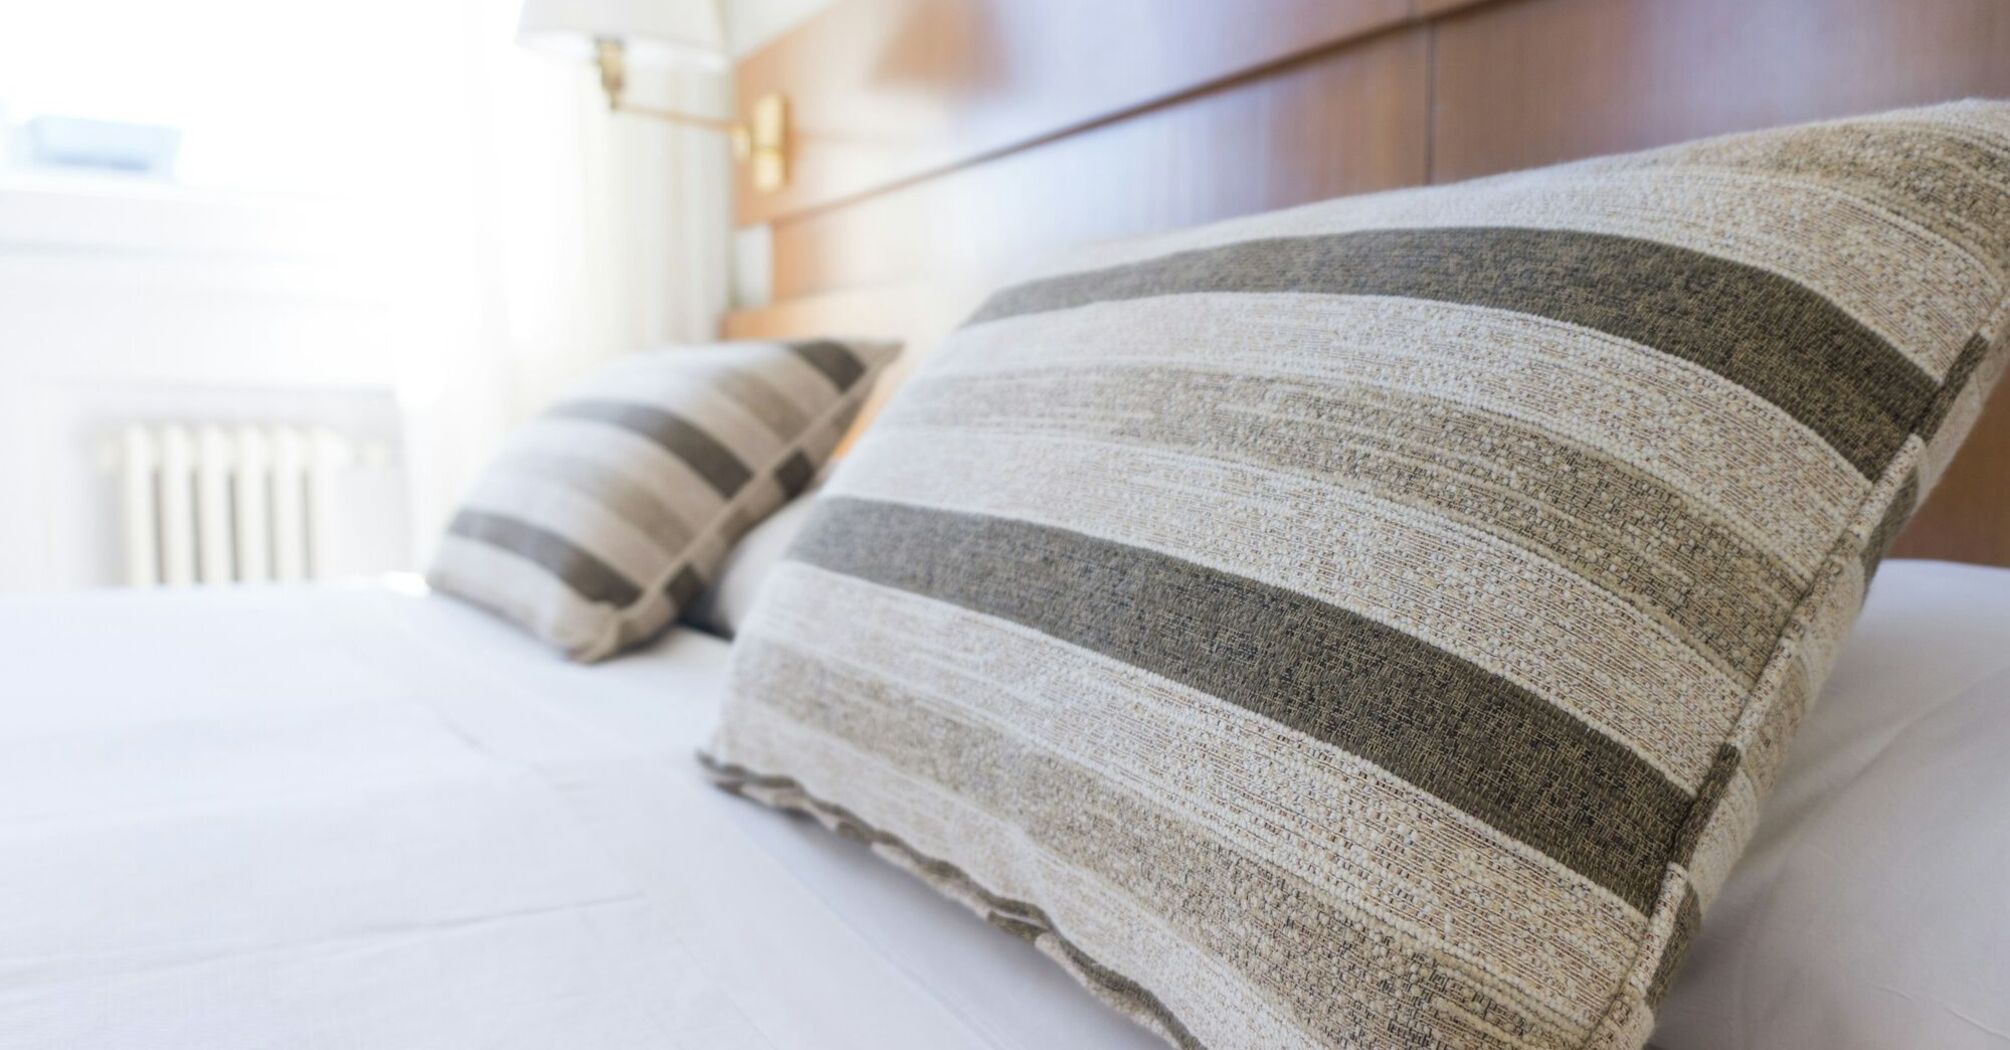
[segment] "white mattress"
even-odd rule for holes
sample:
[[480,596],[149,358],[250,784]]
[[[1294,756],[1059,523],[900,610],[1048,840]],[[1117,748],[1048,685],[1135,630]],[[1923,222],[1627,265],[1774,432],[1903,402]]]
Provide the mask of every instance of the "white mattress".
[[[1120,1048],[1158,1045],[1087,995],[1038,954],[839,837],[710,789],[690,757],[712,725],[726,643],[684,630],[647,652],[589,668],[564,663],[501,622],[447,600],[370,587],[96,594],[0,601],[0,1028],[2,1047],[293,1047]],[[1896,562],[1881,572],[1871,610],[1831,693],[1960,692],[2010,663],[2010,573]],[[1726,999],[1677,990],[1682,1029],[1662,1047],[1729,1046]],[[1767,951],[1713,931],[1697,951],[1698,983],[1727,980],[1711,957]],[[1860,728],[1881,748],[1905,728],[1886,722]],[[1863,766],[1860,755],[1826,758],[1833,777]],[[1760,866],[1783,872],[1761,835]],[[1726,905],[1768,891],[1738,889],[1726,890]],[[1820,805],[1787,789],[1788,809]]]

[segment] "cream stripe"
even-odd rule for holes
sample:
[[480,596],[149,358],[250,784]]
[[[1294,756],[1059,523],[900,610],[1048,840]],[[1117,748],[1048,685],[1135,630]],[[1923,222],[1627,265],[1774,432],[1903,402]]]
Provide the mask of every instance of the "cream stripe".
[[1922,499],[1937,484],[1982,413],[1996,385],[2010,366],[2010,299],[2005,299],[1983,331],[1983,338],[1994,340],[1965,386],[1958,394],[1921,460],[1919,486]]
[[1215,958],[1167,925],[1165,918],[1012,824],[936,786],[908,776],[882,759],[786,717],[764,703],[743,703],[725,725],[713,748],[720,758],[760,771],[780,769],[820,798],[840,800],[874,827],[897,835],[918,853],[954,863],[987,891],[1004,898],[1035,903],[1048,912],[1065,936],[1089,955],[1160,996],[1174,1015],[1209,1046],[1263,1045],[1312,1047],[1318,1045],[1258,983]]
[[659,495],[650,484],[633,478],[619,469],[605,467],[593,461],[541,448],[519,448],[499,460],[494,475],[529,477],[572,487],[577,491],[606,505],[608,509],[648,535],[660,548],[677,551],[687,547],[698,530],[686,520],[676,503]]
[[[758,374],[806,416],[813,416],[823,411],[835,394],[830,380],[795,352],[780,343],[726,343],[658,351],[665,357],[652,364],[629,365],[630,361],[639,358],[645,362],[652,354],[623,358],[612,366],[611,378],[631,375],[652,376],[667,368],[674,368],[686,374],[703,375],[708,369],[723,368]],[[866,352],[855,345],[846,344],[864,360],[870,362]]]
[[1860,608],[1867,584],[1860,553],[1883,518],[1888,503],[1925,459],[1925,445],[1916,435],[1906,442],[1873,492],[1856,510],[1846,530],[1840,530],[1831,557],[1783,634],[1776,655],[1760,678],[1753,695],[1765,699],[1742,712],[1728,741],[1744,755],[1742,771],[1752,778],[1762,798],[1773,786],[1795,728],[1815,701]]
[[[1625,969],[1645,918],[1622,900],[1542,854],[1359,758],[1197,691],[991,617],[796,563],[783,563],[747,632],[854,666],[933,700],[948,717],[981,716],[997,731],[1117,780],[1127,789],[1238,849],[1303,877],[1335,899],[1359,906],[1423,944],[1484,971],[1485,960],[1513,959],[1500,976],[1525,1008],[1535,1009],[1560,988],[1578,1011],[1569,1021],[1588,1028],[1609,993],[1611,975]],[[911,660],[916,647],[939,655],[928,663]]]
[[[1138,900],[1142,883],[1113,884],[1092,870],[1097,865],[1148,865],[1165,875],[1166,861],[1142,854],[1091,860],[1075,850],[1059,850],[1051,836],[1033,837],[1021,828],[1022,818],[1006,818],[895,769],[880,754],[859,752],[850,742],[795,722],[762,702],[735,711],[749,738],[770,745],[789,773],[821,795],[834,788],[867,822],[901,836],[922,853],[949,859],[994,893],[1039,905],[1088,955],[1160,996],[1175,1015],[1209,1046],[1270,1046],[1287,1024],[1275,995],[1261,989],[1278,987],[1279,977],[1266,962],[1267,951],[1291,951],[1291,964],[1316,969],[1356,962],[1359,980],[1336,980],[1313,991],[1326,1015],[1306,1023],[1349,1026],[1356,1039],[1374,1039],[1399,1022],[1466,1037],[1475,1029],[1501,1039],[1503,1034],[1474,1018],[1462,996],[1434,985],[1452,973],[1470,986],[1469,976],[1445,965],[1416,987],[1395,991],[1373,985],[1367,959],[1318,958],[1301,941],[1309,932],[1288,924],[1229,925],[1237,903],[1214,896],[1178,913],[1181,925],[1142,939],[1119,918],[1127,912],[1165,923],[1169,874],[1159,879],[1151,900]],[[1428,955],[1373,914],[1335,902],[1334,915],[1366,934],[1380,963]],[[1530,1027],[1512,1042],[1519,1047],[1569,1047],[1577,1031],[1525,1014],[1509,1014]],[[1225,967],[1207,943],[1236,946],[1240,959]],[[1236,991],[1241,976],[1255,977],[1259,988]],[[1111,916],[1107,902],[1137,902]],[[1431,1016],[1419,1016],[1419,996],[1427,1003]],[[862,806],[850,804],[853,795],[870,800]],[[1265,1013],[1252,1019],[1252,1005]]]
[[1417,511],[1291,475],[1110,444],[947,431],[903,436],[903,455],[859,456],[830,479],[828,493],[1026,520],[1146,548],[1304,593],[1394,627],[1522,685],[1635,750],[1678,784],[1692,790],[1705,774],[1745,695],[1737,681],[1658,623],[1561,567],[1481,532]]
[[506,472],[511,455],[548,453],[588,460],[606,470],[627,476],[683,515],[687,523],[707,522],[725,508],[725,500],[709,482],[686,462],[645,438],[623,428],[587,420],[541,417],[525,422],[506,442],[497,468]]
[[564,486],[523,474],[494,474],[480,481],[464,501],[465,508],[510,516],[551,532],[606,563],[637,587],[646,590],[667,565],[680,558],[684,552],[664,550],[646,534],[599,503]]
[[600,385],[606,389],[583,391],[581,398],[598,398],[670,413],[698,427],[752,471],[759,469],[761,464],[774,459],[787,444],[750,408],[703,377],[683,372],[657,375],[651,380],[638,377],[632,384],[610,380]]
[[[778,351],[781,356],[765,374],[812,417],[820,415],[827,409],[834,395],[832,381],[800,355],[784,348]],[[867,349],[855,344],[847,344],[859,357],[867,372],[843,396],[861,399],[871,388],[882,365]]]
[[[1525,422],[1610,455],[1699,500],[1748,543],[1805,576],[1827,552],[1834,523],[1863,496],[1869,485],[1827,442],[1777,407],[1705,368],[1576,326],[1501,310],[1385,297],[1210,293],[1100,303],[1053,313],[1023,315],[970,328],[903,394],[916,404],[931,376],[1032,372],[1078,365],[1169,364],[1340,385],[1363,384],[1445,399]],[[1780,492],[1797,492],[1793,513],[1782,513]]]
[[967,433],[1005,433],[1107,443],[1264,469],[1312,479],[1469,526],[1547,558],[1664,621],[1685,641],[1750,677],[1763,664],[1807,579],[1747,544],[1695,501],[1604,453],[1460,403],[1361,386],[1334,386],[1157,364],[934,378],[894,414],[893,426]]
[[620,620],[605,606],[586,602],[539,565],[503,549],[448,533],[442,536],[428,579],[434,588],[461,596],[528,627],[533,633],[572,655],[595,650],[617,635]]
[[1456,193],[1435,188],[1400,191],[1347,201],[1322,203],[1172,234],[1092,248],[1041,276],[1096,269],[1187,250],[1271,237],[1304,237],[1369,229],[1497,226],[1560,229],[1633,237],[1674,245],[1766,269],[1814,289],[1885,338],[1935,379],[1945,374],[1976,317],[2004,293],[1998,282],[1963,249],[1883,207],[1830,186],[1779,175],[1683,166],[1627,167],[1625,159],[1604,160],[1505,176],[1457,187]]
[[1726,880],[1734,863],[1749,841],[1758,823],[1760,802],[1753,779],[1742,768],[1733,776],[1699,840],[1695,855],[1691,862],[1691,882],[1703,910],[1707,912]]

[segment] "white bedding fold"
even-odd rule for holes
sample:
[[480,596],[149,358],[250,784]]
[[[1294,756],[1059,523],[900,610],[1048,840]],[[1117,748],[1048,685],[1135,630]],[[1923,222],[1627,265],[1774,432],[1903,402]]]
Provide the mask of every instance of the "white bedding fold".
[[[691,758],[712,727],[727,644],[684,628],[647,650],[592,667],[565,662],[503,623],[462,605],[370,586],[99,594],[0,601],[0,1048],[533,1048],[779,1050],[1149,1047],[1158,1042],[1091,998],[1047,960],[847,840],[711,789]],[[1733,875],[1664,1011],[1663,1050],[1871,1050],[1901,1031],[1935,1037],[1915,1045],[2003,1048],[2010,1021],[1997,981],[2010,954],[2010,897],[1985,877],[2010,865],[2000,754],[2010,746],[2010,571],[1895,561],[1882,570],[1858,630],[1797,748],[1746,861]]]

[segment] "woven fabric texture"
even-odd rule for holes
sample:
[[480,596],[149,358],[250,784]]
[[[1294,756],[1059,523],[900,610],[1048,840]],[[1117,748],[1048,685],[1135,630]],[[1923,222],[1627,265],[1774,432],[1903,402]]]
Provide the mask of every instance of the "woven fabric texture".
[[789,343],[737,343],[670,348],[622,357],[593,374],[542,414],[516,431],[470,492],[443,537],[428,576],[433,587],[502,613],[577,660],[594,661],[655,635],[706,587],[735,540],[811,482],[854,420],[875,378],[898,350],[893,344],[821,340]]
[[1183,1047],[1640,1047],[1659,998],[1738,851],[1888,542],[1939,475],[2005,363],[2010,260],[2010,104],[1971,102],[1732,137],[1468,183],[1346,199],[1092,250],[998,292],[922,369],[834,476],[736,642],[726,716],[704,761],[720,784],[771,804],[813,812],[1038,946],[1104,998]]

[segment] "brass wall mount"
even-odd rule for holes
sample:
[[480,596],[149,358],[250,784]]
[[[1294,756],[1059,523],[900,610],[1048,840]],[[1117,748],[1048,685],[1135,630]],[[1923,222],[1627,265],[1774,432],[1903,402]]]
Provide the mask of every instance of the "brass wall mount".
[[617,39],[603,38],[595,39],[595,60],[610,110],[729,134],[735,160],[749,166],[749,178],[757,193],[773,193],[786,186],[789,175],[789,110],[785,97],[770,93],[755,100],[747,121],[731,121],[662,108],[635,105],[625,101],[626,61],[623,44]]

